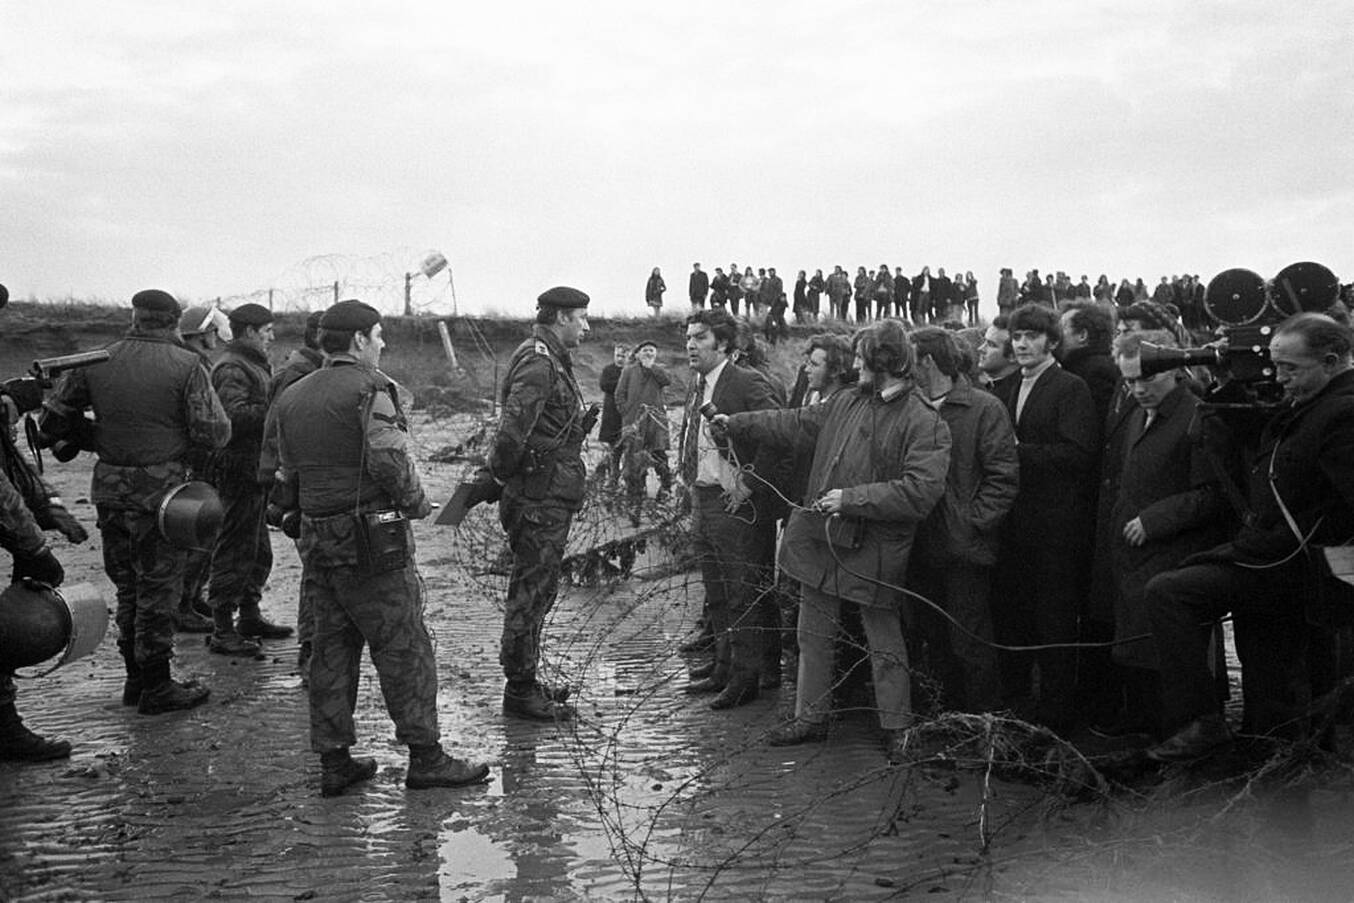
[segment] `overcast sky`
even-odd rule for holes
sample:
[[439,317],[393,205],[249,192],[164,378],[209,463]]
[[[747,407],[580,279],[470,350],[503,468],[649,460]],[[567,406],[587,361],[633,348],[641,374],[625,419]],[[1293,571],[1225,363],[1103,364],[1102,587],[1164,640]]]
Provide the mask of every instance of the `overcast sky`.
[[[1248,267],[1267,277],[1292,261],[1313,259],[1354,280],[1354,4],[1150,0],[1144,2],[921,0],[823,0],[537,3],[17,2],[0,7],[0,280],[17,296],[125,299],[144,286],[230,303],[274,287],[276,306],[322,307],[335,279],[343,294],[398,306],[404,274],[433,249],[450,259],[458,311],[527,314],[544,287],[569,283],[591,293],[597,314],[641,312],[646,275],[657,265],[668,279],[668,305],[684,304],[690,263],[775,265],[789,284],[798,268],[886,264],[974,271],[991,307],[998,267],[1136,277]],[[451,310],[446,273],[414,285],[420,309]]]

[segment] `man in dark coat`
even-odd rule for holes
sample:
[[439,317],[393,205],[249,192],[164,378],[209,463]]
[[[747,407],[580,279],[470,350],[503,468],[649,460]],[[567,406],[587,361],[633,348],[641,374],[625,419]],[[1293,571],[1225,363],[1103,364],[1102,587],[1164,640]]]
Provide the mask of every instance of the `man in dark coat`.
[[1097,427],[1105,422],[1112,398],[1121,385],[1121,377],[1111,355],[1111,345],[1114,335],[1113,321],[1107,311],[1089,302],[1072,302],[1065,307],[1060,318],[1062,341],[1059,346],[1057,357],[1063,369],[1081,378],[1090,390],[1095,407]]
[[958,711],[977,712],[1000,709],[1001,701],[989,600],[993,567],[997,560],[1000,526],[1016,498],[1019,482],[1019,466],[1014,431],[1007,413],[996,396],[974,388],[960,372],[960,351],[953,333],[938,327],[925,327],[911,334],[917,354],[917,389],[951,429],[951,459],[943,498],[918,531],[909,583],[941,606],[954,621],[948,621],[922,604],[909,605],[917,635],[930,639],[931,665],[944,687],[946,706]]
[[722,268],[716,267],[715,275],[709,286],[710,290],[709,302],[712,308],[723,308],[727,306],[730,283],[729,277],[723,272]]
[[708,418],[700,412],[709,403],[719,412],[731,413],[781,407],[769,382],[754,369],[737,366],[730,358],[737,348],[737,323],[726,312],[713,310],[694,313],[687,321],[687,350],[690,366],[696,374],[681,435],[681,477],[691,491],[693,550],[701,568],[707,616],[716,641],[714,666],[709,676],[687,685],[688,694],[715,693],[711,708],[723,709],[746,704],[757,697],[765,660],[763,612],[758,603],[762,570],[748,565],[761,559],[763,534],[775,522],[774,494],[763,476],[772,472],[778,459],[749,441],[722,441],[711,435]]
[[[1011,646],[1071,643],[1077,641],[1081,578],[1088,562],[1086,481],[1092,478],[1098,434],[1093,401],[1085,382],[1060,368],[1053,354],[1061,339],[1057,312],[1037,302],[1015,309],[1009,321],[1013,352],[1020,369],[1020,381],[1004,385],[1001,398],[1016,427],[1021,486],[1014,507],[1006,520],[997,577],[1003,603],[995,613],[998,640]],[[1007,653],[1002,656],[1003,689],[1009,702],[1055,730],[1069,727],[1073,720],[1074,656],[1071,649],[1053,649],[1036,653]],[[1029,710],[1032,668],[1037,660],[1040,675],[1038,704]]]
[[693,271],[689,278],[689,288],[688,293],[690,302],[693,309],[704,309],[710,286],[709,276],[701,268],[701,264],[698,262],[693,264]]
[[[1230,526],[1229,507],[1219,483],[1219,470],[1231,458],[1226,435],[1214,417],[1202,417],[1199,399],[1188,390],[1180,369],[1130,379],[1132,405],[1123,405],[1129,412],[1114,429],[1114,451],[1102,459],[1102,495],[1099,508],[1104,524],[1097,537],[1093,575],[1109,577],[1111,585],[1099,584],[1093,596],[1105,595],[1110,607],[1116,671],[1112,684],[1121,694],[1115,720],[1095,729],[1105,736],[1159,732],[1157,659],[1143,597],[1147,580],[1176,566],[1189,555],[1210,548],[1226,538]],[[1173,348],[1177,342],[1167,332],[1122,337],[1115,345],[1119,367],[1131,370],[1142,340]]]
[[[602,413],[597,439],[607,446],[606,456],[598,465],[598,472],[604,474],[607,489],[616,489],[620,474],[620,464],[624,449],[621,443],[622,417],[615,396],[623,370],[629,361],[630,349],[624,345],[615,345],[613,351],[613,362],[604,366],[599,375],[599,388],[603,394]],[[713,306],[723,306],[721,302]]]
[[[1086,382],[1094,404],[1097,454],[1091,470],[1092,477],[1083,481],[1085,522],[1083,535],[1093,538],[1098,534],[1094,518],[1097,508],[1098,475],[1100,467],[1099,451],[1101,436],[1112,402],[1121,391],[1121,377],[1110,353],[1114,325],[1109,312],[1088,301],[1073,301],[1066,304],[1060,317],[1061,339],[1056,355],[1063,369]],[[1108,722],[1119,707],[1119,690],[1108,647],[1083,649],[1077,657],[1078,708],[1087,714],[1093,724]],[[1089,643],[1107,641],[1113,634],[1113,617],[1096,617],[1105,611],[1091,599],[1089,574],[1079,575],[1077,589],[1081,602],[1081,638]],[[1092,560],[1095,553],[1093,542],[1088,544],[1088,561]]]
[[1172,735],[1148,754],[1161,761],[1192,760],[1231,738],[1209,676],[1207,658],[1211,622],[1231,611],[1237,631],[1237,652],[1242,664],[1247,726],[1251,732],[1302,733],[1309,698],[1326,687],[1313,687],[1309,678],[1309,655],[1320,655],[1332,637],[1331,630],[1313,630],[1308,621],[1324,624],[1331,615],[1348,618],[1344,608],[1328,609],[1330,595],[1344,586],[1323,575],[1321,546],[1345,544],[1354,533],[1354,366],[1349,329],[1322,314],[1302,313],[1283,322],[1272,337],[1269,353],[1287,402],[1264,428],[1249,471],[1249,514],[1233,541],[1188,559],[1181,568],[1158,575],[1146,585],[1146,602],[1161,663],[1163,721]]

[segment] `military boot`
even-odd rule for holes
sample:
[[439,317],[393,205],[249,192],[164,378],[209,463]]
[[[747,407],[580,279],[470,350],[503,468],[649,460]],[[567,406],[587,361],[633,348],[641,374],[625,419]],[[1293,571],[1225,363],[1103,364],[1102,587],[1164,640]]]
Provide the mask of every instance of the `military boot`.
[[119,642],[119,649],[124,659],[126,678],[123,689],[122,702],[123,706],[134,706],[138,705],[144,686],[141,668],[135,659],[134,653],[131,645]]
[[560,684],[552,684],[540,681],[537,681],[536,686],[545,697],[554,702],[561,703],[566,702],[570,697],[572,691],[570,687]]
[[66,758],[71,754],[71,744],[66,740],[53,741],[36,734],[25,727],[12,702],[0,707],[0,760],[38,762]]
[[173,614],[173,620],[176,631],[184,633],[210,633],[213,629],[213,623],[211,619],[200,614],[190,600],[185,603],[181,603],[179,607]]
[[576,715],[573,707],[564,702],[551,699],[539,684],[534,684],[522,689],[515,688],[510,684],[505,688],[503,700],[503,711],[505,715],[540,721],[569,721]]
[[241,636],[259,639],[284,639],[290,637],[294,632],[293,628],[273,623],[265,619],[256,606],[251,608],[241,607],[238,624],[236,629]]
[[353,759],[347,748],[321,753],[321,794],[325,797],[339,796],[351,785],[368,780],[376,774],[377,764],[374,758]]
[[233,630],[225,633],[218,628],[212,634],[208,641],[208,647],[211,652],[224,655],[251,658],[261,657],[261,648],[259,643],[251,639],[247,639]]
[[406,787],[410,789],[427,789],[439,787],[458,787],[487,782],[489,778],[489,768],[488,764],[471,762],[447,755],[439,743],[426,746],[410,746],[410,765],[406,777]]
[[210,690],[194,681],[184,683],[174,680],[169,676],[169,661],[162,661],[142,667],[143,688],[138,705],[138,714],[153,715],[193,708],[207,701]]

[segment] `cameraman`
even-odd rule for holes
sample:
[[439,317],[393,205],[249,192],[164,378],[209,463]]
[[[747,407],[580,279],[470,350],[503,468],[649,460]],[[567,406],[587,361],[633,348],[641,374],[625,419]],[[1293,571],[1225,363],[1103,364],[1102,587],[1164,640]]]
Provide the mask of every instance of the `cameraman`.
[[1183,567],[1157,575],[1146,586],[1146,602],[1161,661],[1163,726],[1171,735],[1147,754],[1158,761],[1191,760],[1231,740],[1207,663],[1211,623],[1231,611],[1236,618],[1238,654],[1243,667],[1248,727],[1254,732],[1299,731],[1311,693],[1308,666],[1312,600],[1323,566],[1317,545],[1346,543],[1354,533],[1354,382],[1350,330],[1323,314],[1301,313],[1281,323],[1274,334],[1269,351],[1286,402],[1266,425],[1249,468],[1249,511],[1234,541],[1188,559]]

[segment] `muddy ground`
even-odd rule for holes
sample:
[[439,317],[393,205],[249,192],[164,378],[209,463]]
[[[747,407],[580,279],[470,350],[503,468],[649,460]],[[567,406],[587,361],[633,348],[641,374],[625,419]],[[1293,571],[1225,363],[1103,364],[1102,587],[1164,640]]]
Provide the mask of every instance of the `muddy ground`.
[[[701,603],[698,581],[680,565],[679,524],[652,533],[624,577],[619,556],[593,562],[563,595],[547,629],[548,669],[579,688],[580,718],[573,726],[534,725],[502,717],[497,647],[504,579],[495,570],[503,546],[490,509],[477,509],[459,531],[423,522],[415,530],[441,680],[440,707],[445,743],[456,752],[494,762],[492,784],[458,791],[404,791],[405,751],[396,744],[370,664],[362,671],[358,752],[379,759],[377,778],[336,800],[318,796],[318,760],[308,752],[306,702],[291,641],[271,642],[260,662],[209,655],[199,636],[180,635],[175,668],[210,685],[212,701],[190,712],[145,718],[120,704],[121,668],[111,634],[93,655],[20,686],[20,707],[33,727],[76,744],[71,760],[39,765],[0,764],[0,900],[258,899],[271,900],[987,899],[1122,900],[1346,900],[1354,897],[1353,816],[1344,761],[1280,769],[1247,783],[1219,764],[1156,772],[1127,757],[1105,760],[1112,784],[1102,788],[1072,752],[1002,720],[944,718],[919,732],[915,761],[889,768],[869,713],[846,711],[825,745],[773,750],[763,739],[784,718],[787,690],[772,692],[748,707],[716,714],[681,692],[687,662],[676,652]],[[431,493],[444,500],[465,466],[430,460],[474,431],[471,423],[418,416],[413,435]],[[293,624],[300,564],[288,539],[274,533],[275,564],[264,609],[274,619]],[[97,535],[81,547],[59,546],[69,583],[90,582],[111,601]],[[574,531],[580,551],[625,535],[622,515],[600,503],[582,512]],[[78,516],[92,526],[88,456],[48,472]],[[644,525],[663,524],[672,513],[650,505]]]

